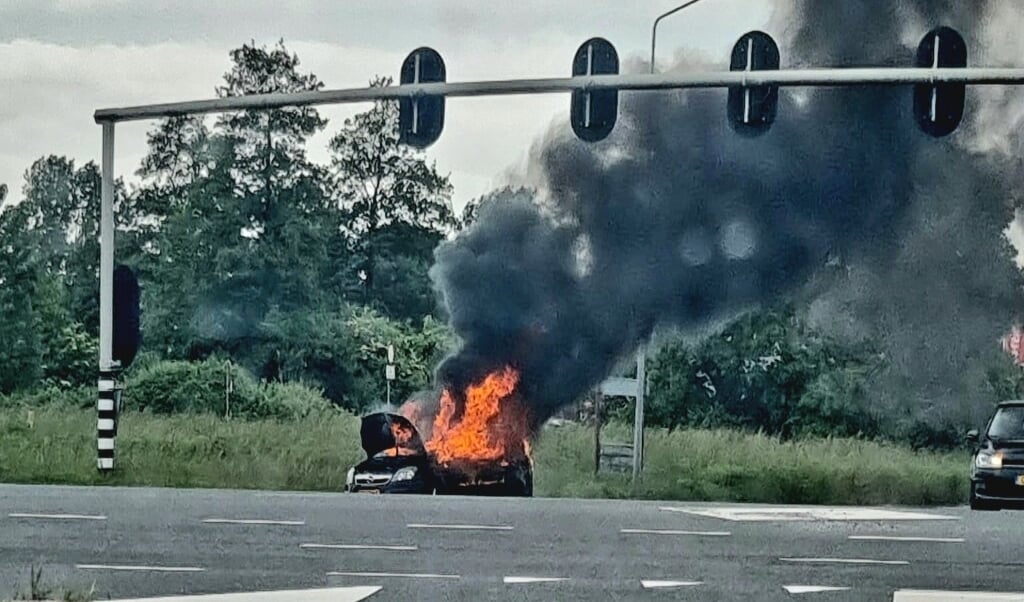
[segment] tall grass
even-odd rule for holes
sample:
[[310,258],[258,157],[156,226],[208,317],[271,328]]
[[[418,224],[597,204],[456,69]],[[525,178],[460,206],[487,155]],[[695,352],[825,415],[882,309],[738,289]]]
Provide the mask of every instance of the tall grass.
[[[965,502],[968,458],[962,453],[915,452],[895,445],[848,439],[818,439],[783,442],[767,436],[723,430],[648,430],[644,477],[634,486],[627,475],[593,473],[593,432],[586,427],[572,425],[545,430],[535,447],[535,492],[542,496],[562,496],[792,503],[932,505]],[[291,420],[229,420],[209,415],[173,416],[127,413],[120,418],[117,444],[118,470],[112,475],[100,475],[95,468],[95,413],[89,410],[0,408],[0,482],[102,484],[341,491],[348,468],[364,457],[359,445],[359,421],[355,416],[330,410]],[[625,426],[612,426],[604,431],[604,440],[629,440]]]

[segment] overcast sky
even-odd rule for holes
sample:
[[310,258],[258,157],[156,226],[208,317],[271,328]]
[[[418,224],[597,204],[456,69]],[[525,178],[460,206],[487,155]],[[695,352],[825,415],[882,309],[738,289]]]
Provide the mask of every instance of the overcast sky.
[[[96,108],[213,97],[213,90],[229,66],[228,51],[250,40],[270,44],[281,38],[300,57],[302,69],[316,73],[328,88],[363,86],[376,74],[396,76],[401,62],[409,51],[424,44],[436,48],[446,60],[449,81],[489,78],[552,77],[568,75],[574,50],[590,36],[604,36],[616,45],[623,63],[648,56],[651,22],[656,15],[678,4],[681,0],[520,0],[516,3],[473,0],[419,1],[387,0],[0,0],[0,183],[8,183],[14,200],[20,198],[24,172],[33,160],[47,154],[69,155],[81,163],[99,158],[100,129],[91,118]],[[454,181],[456,207],[504,182],[505,174],[522,166],[530,146],[554,121],[568,126],[567,94],[449,100],[444,134],[427,152]],[[729,49],[740,34],[768,23],[775,0],[707,0],[667,20],[659,28],[658,56],[666,65],[679,53],[700,53],[726,64]],[[115,163],[118,175],[131,176],[145,151],[145,134],[153,122],[119,124]],[[312,159],[326,162],[325,142],[345,117],[360,109],[358,105],[321,108],[321,113],[332,121],[325,133],[310,141]]]

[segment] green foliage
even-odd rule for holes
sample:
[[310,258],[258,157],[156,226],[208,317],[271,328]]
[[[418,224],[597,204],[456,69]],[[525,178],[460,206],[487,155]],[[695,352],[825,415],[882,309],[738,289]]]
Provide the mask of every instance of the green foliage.
[[875,360],[869,349],[845,348],[829,341],[807,328],[791,310],[755,312],[742,317],[721,332],[693,345],[679,339],[666,343],[652,359],[650,369],[650,419],[652,424],[666,426],[741,427],[789,437],[799,435],[873,436],[880,433],[878,419],[870,412],[864,385]]
[[177,361],[161,362],[137,371],[127,380],[123,396],[124,408],[160,414],[183,414],[208,413],[223,416],[254,418],[298,418],[328,410],[330,405],[319,392],[298,383],[284,384],[276,383],[259,385],[248,372],[230,363],[212,360],[191,363]]

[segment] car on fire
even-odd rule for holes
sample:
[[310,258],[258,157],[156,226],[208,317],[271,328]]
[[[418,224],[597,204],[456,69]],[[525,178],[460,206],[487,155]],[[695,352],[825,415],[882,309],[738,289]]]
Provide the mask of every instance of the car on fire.
[[368,457],[349,470],[346,479],[346,491],[356,493],[387,494],[400,493],[532,496],[533,485],[532,462],[527,456],[492,462],[440,464],[427,450],[415,426],[405,417],[397,414],[381,412],[363,416],[360,432],[362,447]]
[[1024,399],[1000,403],[983,431],[972,430],[967,433],[968,441],[974,445],[971,466],[969,504],[973,510],[997,510],[1007,507],[1024,508]]

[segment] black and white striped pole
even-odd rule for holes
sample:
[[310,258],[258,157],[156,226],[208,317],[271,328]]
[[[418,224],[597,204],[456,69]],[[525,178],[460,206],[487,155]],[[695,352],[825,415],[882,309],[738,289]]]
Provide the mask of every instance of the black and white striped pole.
[[97,412],[97,468],[102,471],[112,470],[114,466],[116,423],[116,387],[117,367],[113,359],[113,307],[114,217],[113,203],[114,189],[114,168],[113,159],[115,123],[106,121],[102,126],[102,160],[100,242],[100,315],[99,370]]

